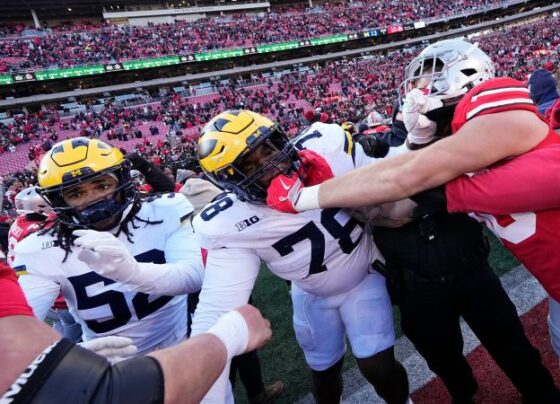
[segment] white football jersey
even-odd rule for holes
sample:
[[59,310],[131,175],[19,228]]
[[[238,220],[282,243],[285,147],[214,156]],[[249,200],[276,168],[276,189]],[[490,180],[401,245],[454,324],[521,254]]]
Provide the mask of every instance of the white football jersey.
[[[208,250],[205,275],[199,302],[194,317],[192,334],[197,335],[209,329],[223,313],[247,303],[257,277],[262,259],[274,274],[284,279],[290,280],[305,292],[320,296],[333,296],[351,290],[364,279],[376,259],[383,260],[372,239],[369,228],[342,209],[311,210],[297,214],[289,214],[276,211],[264,205],[250,204],[240,200],[232,193],[225,196],[204,208],[193,220],[193,226],[203,248]],[[360,145],[354,143],[352,137],[338,125],[316,122],[295,139],[294,143],[298,149],[309,149],[321,155],[329,165],[334,175],[338,176],[360,167],[374,163],[376,159],[367,156]],[[205,403],[222,402],[225,395],[228,367],[204,399]]]
[[[34,233],[19,243],[16,249],[14,268],[29,273],[20,277],[20,284],[37,318],[43,319],[60,290],[73,315],[82,325],[85,340],[108,335],[118,335],[131,338],[139,353],[144,353],[160,347],[168,341],[183,339],[186,333],[186,295],[174,296],[155,295],[132,291],[124,285],[117,283],[94,272],[84,263],[77,258],[79,249],[74,248],[63,263],[65,252],[57,246],[56,236]],[[144,201],[136,217],[160,224],[148,224],[135,220],[129,225],[132,243],[123,232],[118,236],[138,262],[162,264],[188,261],[196,253],[201,261],[200,246],[194,238],[190,221],[193,210],[192,206],[183,195],[170,193]]]
[[[368,228],[341,209],[312,210],[295,215],[279,212],[263,205],[252,204],[239,200],[234,194],[228,194],[201,211],[193,220],[193,226],[203,248],[208,249],[207,264],[201,297],[194,321],[193,332],[203,332],[211,326],[219,314],[246,303],[257,276],[261,260],[265,262],[270,270],[281,278],[293,281],[303,290],[323,297],[345,292],[358,284],[371,267],[371,263],[381,257],[371,238]],[[294,141],[296,148],[314,150],[326,160],[335,175],[341,175],[358,167],[373,163],[376,159],[368,157],[363,150],[340,126],[332,124],[314,123]]]

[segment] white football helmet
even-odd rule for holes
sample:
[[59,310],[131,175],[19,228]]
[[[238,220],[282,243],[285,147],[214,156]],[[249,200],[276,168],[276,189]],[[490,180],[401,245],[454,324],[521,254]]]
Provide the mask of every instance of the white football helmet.
[[140,171],[135,169],[131,169],[130,171],[130,175],[131,179],[135,185],[137,187],[141,186],[145,184],[145,177]]
[[383,115],[377,111],[376,110],[372,110],[367,116],[366,121],[369,128],[371,128],[382,125],[387,123],[387,119],[383,117]]
[[414,88],[426,88],[430,97],[436,97],[445,103],[443,105],[454,105],[471,89],[477,85],[495,76],[495,67],[488,55],[478,48],[478,43],[472,44],[462,39],[451,39],[439,41],[430,45],[421,52],[407,67],[405,71],[405,78],[399,88],[399,95],[402,100],[407,93]]
[[24,189],[17,194],[14,199],[15,203],[16,211],[18,215],[32,213],[36,213],[48,216],[52,210],[45,200],[41,197],[37,191],[35,185]]

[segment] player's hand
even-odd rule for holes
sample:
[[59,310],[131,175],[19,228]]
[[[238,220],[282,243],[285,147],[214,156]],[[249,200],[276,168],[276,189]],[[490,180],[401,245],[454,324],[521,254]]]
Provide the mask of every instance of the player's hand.
[[409,112],[417,112],[420,114],[425,114],[430,111],[439,108],[443,106],[443,102],[438,99],[433,97],[429,97],[423,90],[415,88],[409,92],[406,96],[405,100],[404,105]]
[[93,230],[75,230],[73,234],[79,237],[73,242],[80,250],[78,254],[78,259],[85,263],[93,270],[99,274],[115,281],[125,283],[137,272],[137,262],[128,251],[126,246],[118,239],[108,232],[101,232]]
[[303,188],[303,184],[297,173],[293,173],[290,177],[282,174],[275,177],[271,182],[267,190],[267,197],[266,202],[268,206],[276,210],[286,213],[290,213],[294,214],[299,212],[296,207],[297,200],[299,199],[300,193]]
[[247,304],[236,309],[243,317],[247,325],[249,338],[245,352],[249,352],[259,348],[266,344],[271,339],[272,335],[271,325],[269,321],[263,317],[259,310],[254,307],[254,306]]
[[378,138],[375,134],[360,134],[355,137],[355,141],[361,145],[365,153],[369,157],[378,158],[382,158],[386,156],[389,150],[390,146],[387,142],[382,139]]
[[137,347],[132,342],[130,338],[118,336],[107,336],[80,343],[78,345],[97,354],[105,357],[112,363],[117,363],[133,355],[137,352]]
[[442,101],[426,95],[419,89],[413,89],[407,94],[402,110],[403,121],[408,132],[407,141],[411,143],[419,145],[428,143],[434,140],[434,136],[437,128],[437,124],[427,118],[424,114],[432,110],[443,106]]
[[325,181],[334,177],[334,175],[326,160],[319,154],[311,150],[302,150],[297,153],[303,165],[304,179],[304,186],[311,186],[320,184]]

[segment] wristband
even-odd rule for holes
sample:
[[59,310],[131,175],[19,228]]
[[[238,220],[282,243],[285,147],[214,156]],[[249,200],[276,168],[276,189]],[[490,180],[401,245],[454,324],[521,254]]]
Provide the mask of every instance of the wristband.
[[320,185],[316,185],[310,187],[302,188],[300,192],[297,200],[294,204],[294,208],[299,212],[320,208],[319,203],[319,189]]
[[218,337],[226,347],[228,362],[233,357],[244,353],[249,341],[249,332],[247,324],[243,316],[237,311],[232,311],[225,314],[219,318],[215,325],[210,328],[207,332]]

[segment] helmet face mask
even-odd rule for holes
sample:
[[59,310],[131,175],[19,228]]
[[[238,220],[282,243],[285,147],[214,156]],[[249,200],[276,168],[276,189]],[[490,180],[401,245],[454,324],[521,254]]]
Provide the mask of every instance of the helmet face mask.
[[[39,169],[39,192],[57,214],[57,220],[71,227],[93,228],[97,230],[106,230],[115,226],[122,217],[122,213],[134,200],[135,188],[130,176],[130,164],[118,149],[98,140],[82,138],[75,138],[66,140],[57,144],[44,156]],[[117,182],[116,189],[110,194],[79,207],[69,206],[64,197],[64,193],[77,186],[94,181],[108,175],[115,178]]]
[[[121,215],[131,202],[134,191],[134,187],[127,170],[122,167],[116,167],[113,169],[109,169],[71,185],[61,187],[47,191],[43,191],[43,196],[51,205],[56,213],[60,221],[72,227],[93,228],[97,230],[106,230],[114,227],[121,217]],[[111,175],[117,178],[116,188],[109,194],[99,198],[79,207],[71,206],[65,200],[64,193],[72,188],[85,183],[92,182],[107,175]]]
[[[259,203],[264,203],[266,199],[268,185],[273,178],[280,174],[286,174],[288,175],[297,170],[299,159],[294,147],[286,140],[285,145],[280,145],[272,140],[273,137],[280,137],[284,134],[277,133],[261,142],[245,154],[240,157],[237,167],[232,167],[237,173],[238,179],[235,184],[242,192],[241,196],[249,201]],[[296,157],[294,160],[294,153]]]
[[[242,200],[257,204],[265,204],[267,193],[266,189],[270,180],[278,174],[289,174],[293,172],[299,172],[301,165],[296,148],[291,143],[286,135],[280,128],[267,118],[250,111],[226,111],[215,118],[208,124],[200,138],[199,143],[198,156],[202,167],[209,178],[219,187],[234,193]],[[216,128],[224,117],[233,121],[235,125],[239,124],[241,129],[232,133],[222,128]]]
[[404,98],[409,91],[415,88],[426,89],[428,96],[440,99],[446,106],[457,104],[462,97],[475,86],[489,79],[494,77],[495,71],[492,61],[483,51],[478,48],[478,44],[472,44],[460,39],[453,39],[436,42],[425,49],[405,68],[405,78],[399,87],[399,96],[401,105]]
[[264,136],[257,142],[248,147],[247,151],[231,164],[225,167],[217,173],[216,178],[219,185],[223,188],[237,194],[241,199],[252,203],[265,204],[268,184],[272,178],[279,174],[290,174],[298,169],[301,165],[295,148],[278,128],[274,129],[270,134]]

